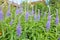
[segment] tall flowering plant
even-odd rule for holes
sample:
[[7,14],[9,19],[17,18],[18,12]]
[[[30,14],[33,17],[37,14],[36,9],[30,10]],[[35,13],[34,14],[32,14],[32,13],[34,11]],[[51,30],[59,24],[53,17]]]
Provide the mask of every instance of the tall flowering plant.
[[50,9],[49,8],[48,19],[46,26],[46,30],[48,31],[50,29],[51,17],[50,13]]

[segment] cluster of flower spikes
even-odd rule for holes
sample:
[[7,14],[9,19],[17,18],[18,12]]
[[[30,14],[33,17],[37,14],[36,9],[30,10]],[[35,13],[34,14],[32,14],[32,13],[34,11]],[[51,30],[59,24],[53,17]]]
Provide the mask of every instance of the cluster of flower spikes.
[[[50,24],[51,18],[50,11],[49,9],[48,16],[48,20],[46,24],[46,30],[49,30],[50,28]],[[40,19],[40,10],[38,10],[38,15],[37,17],[34,11],[34,9],[32,9],[32,12],[31,10],[33,17],[34,15],[34,20],[38,19],[39,21]],[[20,36],[21,34],[21,26],[18,20],[17,29],[16,27],[17,33],[17,35]],[[2,8],[0,6],[0,20],[3,20],[4,18],[3,11],[2,13]],[[55,22],[56,20],[56,24],[57,26],[59,22],[58,11],[57,9],[56,12],[57,10],[56,15],[56,19]],[[7,10],[6,16],[11,16],[10,9],[10,4],[8,7],[8,12]],[[17,15],[21,12],[22,14],[23,10],[24,9],[18,9],[17,7],[16,11],[16,15]],[[29,15],[30,15],[28,10],[27,12],[26,10],[25,20],[28,21]],[[14,20],[11,20],[10,25],[12,25],[13,21]]]

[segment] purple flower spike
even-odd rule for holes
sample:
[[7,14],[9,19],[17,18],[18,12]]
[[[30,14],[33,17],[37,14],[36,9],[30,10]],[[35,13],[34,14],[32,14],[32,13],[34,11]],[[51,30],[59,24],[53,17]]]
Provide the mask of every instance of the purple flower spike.
[[18,23],[17,27],[16,31],[17,29],[17,35],[20,36],[21,34],[21,28],[20,23]]
[[19,9],[17,5],[16,11],[16,15],[17,15],[21,12],[20,7]]
[[57,26],[59,22],[58,11],[56,8],[56,21],[55,19],[56,24]]
[[6,14],[6,16],[9,16],[7,17],[11,16],[10,11],[9,9]]
[[19,9],[16,9],[16,15],[20,14],[19,13]]
[[32,14],[36,13],[35,12],[32,6]]
[[26,12],[26,16],[25,17],[26,21],[28,21],[29,13],[30,12]]
[[50,21],[48,21],[46,25],[47,32],[49,30],[50,26]]
[[38,10],[38,16],[37,17],[39,22],[40,18],[40,10]]
[[46,27],[47,32],[50,28],[50,27],[51,15],[48,15],[48,20],[46,26]]
[[34,18],[34,20],[37,21],[37,15],[35,13]]
[[3,20],[3,13],[1,7],[0,8],[0,20]]
[[10,6],[8,6],[8,10],[7,11],[6,16],[9,16],[7,17],[11,16],[10,10]]
[[59,22],[59,17],[56,16],[56,21],[55,19],[56,22],[56,26]]
[[40,14],[38,14],[38,22],[40,19]]

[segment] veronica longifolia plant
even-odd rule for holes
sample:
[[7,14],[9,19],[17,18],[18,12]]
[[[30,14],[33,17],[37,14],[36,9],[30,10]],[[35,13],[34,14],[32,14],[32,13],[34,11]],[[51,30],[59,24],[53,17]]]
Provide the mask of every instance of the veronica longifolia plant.
[[46,26],[46,27],[47,32],[50,28],[50,22],[51,20],[50,9],[48,15],[48,20]]

